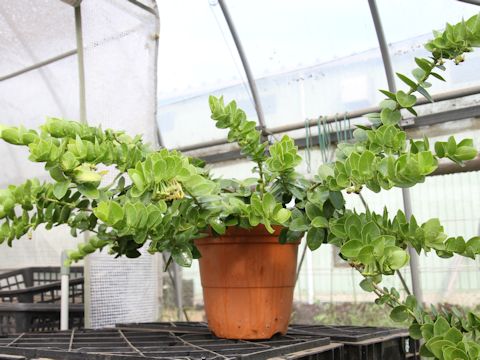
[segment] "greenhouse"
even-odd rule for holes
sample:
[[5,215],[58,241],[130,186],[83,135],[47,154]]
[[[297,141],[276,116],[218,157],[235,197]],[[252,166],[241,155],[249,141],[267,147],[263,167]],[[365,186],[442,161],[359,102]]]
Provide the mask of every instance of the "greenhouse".
[[346,0],[342,1],[206,0],[0,0],[0,148],[3,170],[0,184],[0,359],[343,359],[480,359],[480,40],[480,2],[476,0]]

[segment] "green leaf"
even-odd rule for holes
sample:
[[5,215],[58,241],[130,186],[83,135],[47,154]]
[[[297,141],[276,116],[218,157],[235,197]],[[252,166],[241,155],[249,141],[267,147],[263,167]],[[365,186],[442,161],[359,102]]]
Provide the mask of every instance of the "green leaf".
[[438,165],[438,161],[437,160],[430,151],[422,151],[417,154],[418,164],[420,168],[420,171],[422,175],[426,175],[430,174],[437,169]]
[[264,213],[268,216],[273,213],[276,203],[275,199],[272,194],[268,193],[265,193],[262,200],[262,205]]
[[450,331],[450,326],[447,320],[444,318],[443,317],[439,316],[436,321],[435,320],[433,331],[434,329],[434,336],[443,336],[449,329]]
[[323,215],[322,210],[317,206],[311,202],[307,202],[307,203],[305,206],[305,211],[309,219],[312,220],[315,218]]
[[434,354],[430,352],[426,346],[426,344],[422,344],[420,348],[420,350],[419,354],[421,357],[428,358],[433,358],[434,356]]
[[425,324],[421,326],[422,337],[427,341],[434,336],[434,329],[433,324]]
[[[378,225],[374,223],[376,222],[370,221],[362,227],[361,234],[362,239],[366,242],[376,238],[376,237],[380,236],[380,230],[378,226]],[[372,251],[373,253],[373,249],[372,247]]]
[[362,153],[362,154],[359,161],[358,168],[360,175],[366,178],[370,178],[373,174],[373,170],[372,170],[375,157],[374,153],[368,150],[367,150]]
[[378,90],[389,98],[395,101],[396,101],[396,97],[395,94],[389,91],[385,90]]
[[416,103],[417,98],[413,95],[409,95],[403,91],[401,90],[399,90],[396,95],[398,102],[402,107],[407,108],[414,106]]
[[190,267],[192,263],[193,259],[193,255],[190,249],[190,248],[186,247],[186,246],[179,249],[174,249],[172,252],[172,257],[175,262],[179,265],[183,267]]
[[345,243],[340,249],[340,253],[346,257],[349,258],[356,258],[361,250],[363,246],[362,242],[358,240],[350,240]]
[[457,148],[454,156],[463,161],[473,160],[477,155],[477,151],[475,148],[471,147],[463,146],[457,147]]
[[78,184],[77,187],[80,193],[86,197],[90,199],[96,199],[98,198],[100,193],[99,192],[97,188],[92,184],[88,183],[84,183],[86,184]]
[[217,234],[224,234],[226,230],[226,227],[224,223],[218,219],[211,219],[209,222],[209,223],[213,229]]
[[449,251],[457,253],[462,253],[464,252],[466,248],[466,244],[463,238],[459,237],[455,237],[454,239],[453,237],[446,240],[446,251]]
[[430,71],[432,67],[430,62],[426,59],[422,58],[415,58],[415,61],[418,66],[423,70],[426,72],[428,72]]
[[384,125],[397,125],[401,119],[401,114],[399,110],[393,110],[393,111],[388,108],[384,108],[381,112],[381,120]]
[[417,84],[406,76],[400,73],[396,73],[396,74],[400,79],[401,80],[411,88],[414,90],[416,90],[417,86]]
[[408,309],[405,305],[399,305],[392,309],[391,314],[390,312],[390,317],[393,321],[398,322],[403,322],[407,320],[408,320],[409,316],[408,311],[407,313]]
[[280,208],[274,215],[274,220],[280,224],[285,224],[288,220],[290,218],[291,214],[289,210],[284,208]]
[[408,295],[405,301],[405,305],[410,309],[413,311],[417,306],[418,304],[418,302],[414,295]]
[[429,101],[433,103],[434,101],[430,94],[428,92],[424,87],[420,86],[418,86],[416,90],[422,95]]
[[441,158],[445,157],[446,151],[446,147],[444,142],[439,142],[441,141],[437,142],[436,142],[434,146],[436,154],[439,158]]
[[294,218],[290,223],[289,228],[291,231],[295,231],[302,232],[306,231],[310,228],[309,227],[304,217],[296,217],[298,218]]
[[370,278],[365,278],[360,282],[360,286],[364,291],[368,292],[372,292],[375,290],[375,286],[373,282]]
[[68,181],[64,181],[62,182],[57,182],[54,186],[53,194],[59,200],[63,198],[67,192],[70,182]]
[[463,337],[462,333],[456,328],[452,327],[446,332],[444,336],[445,340],[448,340],[454,343],[455,344],[462,341]]
[[345,202],[345,201],[341,192],[337,191],[330,191],[329,193],[329,197],[330,201],[334,207],[335,209],[339,210],[343,209]]
[[397,270],[401,268],[407,264],[409,260],[409,256],[407,252],[404,250],[395,246],[391,247],[387,247],[385,250],[386,258],[386,262],[388,265],[392,270]]
[[317,216],[312,220],[311,225],[316,228],[328,228],[329,224],[328,220],[325,217],[321,216]]
[[442,76],[437,73],[433,72],[432,72],[429,74],[436,78],[440,80],[445,82],[446,81]]
[[330,166],[326,164],[322,164],[318,169],[318,175],[319,175],[321,179],[325,180],[329,177],[333,177],[334,175],[334,171],[331,166]]
[[478,356],[473,357],[469,357],[463,350],[452,346],[443,346],[442,349],[442,353],[444,357],[444,360],[468,360],[478,358]]
[[444,360],[443,357],[443,348],[449,346],[453,346],[453,348],[455,344],[447,340],[443,340],[440,338],[433,338],[428,341],[426,345],[429,349],[434,355],[436,357],[439,359]]
[[451,135],[448,139],[447,144],[447,151],[449,155],[453,155],[455,154],[457,149],[457,145],[454,137],[452,136]]
[[107,224],[111,225],[115,225],[115,224],[123,219],[124,213],[123,209],[117,202],[113,201],[101,201],[97,207],[93,209],[95,216]]
[[426,73],[423,69],[419,68],[415,68],[412,72],[412,74],[418,82],[423,82],[424,78],[424,77],[426,74]]
[[409,329],[409,334],[413,339],[418,340],[422,338],[421,327],[421,325],[417,323],[414,323],[410,325],[408,331]]
[[375,261],[374,255],[373,252],[373,246],[369,245],[367,245],[362,248],[357,257],[358,261],[359,261],[365,265],[374,263]]
[[384,108],[389,108],[391,110],[395,110],[397,106],[397,101],[389,99],[386,99],[381,102],[379,106],[383,109]]
[[323,229],[317,228],[311,228],[307,233],[307,245],[311,251],[313,251],[319,248],[323,242],[325,238],[325,232]]
[[467,241],[466,246],[466,247],[471,249],[474,253],[475,254],[480,254],[480,237],[476,236],[477,237],[473,237]]

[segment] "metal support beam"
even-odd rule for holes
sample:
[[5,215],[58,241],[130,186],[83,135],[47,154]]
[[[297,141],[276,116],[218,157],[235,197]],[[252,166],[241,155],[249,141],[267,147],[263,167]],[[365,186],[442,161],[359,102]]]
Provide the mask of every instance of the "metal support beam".
[[[425,126],[429,126],[464,119],[480,117],[480,105],[474,105],[469,107],[455,109],[437,113],[420,116],[416,117],[414,122],[412,119],[405,119],[406,127],[410,130]],[[209,163],[216,163],[224,161],[229,161],[244,158],[239,149],[221,151],[217,149],[210,154],[197,156]],[[433,175],[447,174],[468,171],[473,171],[480,170],[480,162],[469,161],[464,168],[452,163],[446,163],[440,164],[439,169]],[[300,150],[306,147],[306,137],[300,138],[295,138],[295,144]],[[336,132],[330,132],[329,137],[332,144],[338,143]],[[319,145],[317,136],[310,137],[310,146],[317,146]],[[347,134],[347,138],[350,139],[349,134]]]
[[[450,100],[472,95],[480,94],[480,85],[467,88],[440,93],[432,96],[435,102]],[[277,134],[295,130],[304,129],[306,124],[311,127],[316,127],[318,119],[309,119],[305,125],[305,121],[291,123],[287,125],[270,128],[266,129],[268,134]],[[208,148],[214,146],[224,145],[229,142],[225,139],[207,141],[177,148],[177,150],[184,151],[189,151]],[[381,110],[378,106],[356,110],[348,113],[348,118],[351,119],[359,118],[369,113],[378,112]],[[422,116],[415,118],[404,119],[403,125],[412,123],[412,119],[415,124],[420,124]],[[330,115],[323,118],[327,123],[331,123],[338,119],[338,114],[334,115]],[[426,99],[422,98],[417,101],[417,105],[421,105],[429,103]],[[432,117],[437,115],[431,114]]]
[[255,108],[261,129],[262,133],[265,136],[269,134],[266,131],[266,125],[260,99],[254,78],[241,42],[229,12],[226,4],[224,0],[218,0],[221,9],[226,21],[235,44],[244,69],[252,96],[254,102]]
[[[368,0],[369,5],[377,36],[385,70],[389,91],[396,92],[395,78],[388,47],[385,37],[378,9],[375,0]],[[423,297],[420,280],[419,271],[419,256],[412,247],[409,247],[410,260],[411,276],[413,293],[419,302],[423,304]],[[412,212],[410,191],[406,188],[402,188],[402,192],[405,214],[407,219],[410,219]]]
[[[151,8],[145,5],[139,1],[137,0],[127,0],[134,5],[135,5],[144,10],[158,17],[158,13],[156,8],[154,9]],[[155,3],[155,8],[156,6],[156,1]]]
[[[79,116],[80,122],[87,124],[86,107],[85,73],[84,60],[84,49],[82,28],[81,5],[74,8],[75,25],[77,52],[79,88]],[[90,328],[92,324],[91,321],[91,295],[90,260],[88,256],[84,261],[84,323],[86,328]],[[84,232],[84,241],[87,242],[89,237],[88,232]]]
[[34,70],[36,70],[42,67],[58,61],[71,56],[75,55],[78,51],[75,49],[45,60],[24,68],[0,77],[0,82],[3,81],[10,79],[28,72]]
[[158,8],[155,1],[155,13],[154,11],[155,19],[155,30],[154,39],[155,43],[154,56],[154,76],[153,74],[154,80],[154,127],[156,135],[157,142],[160,147],[164,146],[157,117],[158,115],[158,102],[157,98],[158,84],[158,73],[157,69],[158,63],[158,55],[160,32],[160,20],[158,12]]
[[[33,63],[37,63],[38,61],[34,52],[30,47],[29,43],[22,32],[17,29],[17,22],[12,18],[10,13],[4,11],[2,7],[2,3],[0,1],[0,13],[4,18],[8,26],[22,46],[26,53]],[[65,117],[67,114],[57,90],[53,85],[50,78],[45,70],[40,67],[38,73],[42,79],[44,84],[52,98],[55,103],[56,103],[61,114]]]
[[480,0],[457,0],[459,1],[467,3],[474,5],[480,6]]
[[81,123],[87,123],[86,108],[86,101],[85,78],[84,55],[83,34],[82,29],[81,4],[74,8],[75,16],[75,29],[76,33],[77,55],[78,68],[79,86],[79,97],[80,119]]

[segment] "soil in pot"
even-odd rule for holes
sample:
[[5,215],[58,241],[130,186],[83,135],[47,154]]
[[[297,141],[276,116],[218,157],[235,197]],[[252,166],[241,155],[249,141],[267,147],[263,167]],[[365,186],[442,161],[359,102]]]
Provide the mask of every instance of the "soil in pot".
[[270,234],[262,225],[252,229],[229,228],[225,234],[220,236],[212,236],[196,240],[195,243],[202,255],[199,261],[205,308],[209,328],[217,337],[233,339],[267,339],[278,333],[286,334],[291,313],[296,271],[298,243],[279,244],[278,238],[282,227],[275,227],[275,234]]

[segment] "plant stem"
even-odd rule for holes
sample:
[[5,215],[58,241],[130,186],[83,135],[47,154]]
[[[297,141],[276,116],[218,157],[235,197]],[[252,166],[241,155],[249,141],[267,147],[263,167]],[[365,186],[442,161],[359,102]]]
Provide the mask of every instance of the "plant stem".
[[[392,308],[392,309],[396,307],[396,306],[403,305],[400,301],[389,293],[384,291],[383,289],[376,284],[372,282],[373,288],[374,286],[374,290],[373,292],[379,297],[385,296],[385,295],[389,297],[389,302],[386,302],[387,305]],[[407,308],[406,310],[412,317],[418,321],[414,312]],[[363,275],[359,266],[355,264],[354,268],[363,276]],[[395,305],[391,304],[395,302]]]
[[399,270],[396,271],[396,272],[401,282],[404,289],[407,294],[407,295],[411,295],[411,291],[410,291],[406,282],[403,276]]
[[258,164],[259,174],[259,181],[258,179],[260,193],[263,195],[265,191],[265,181],[263,169],[263,163],[259,161],[257,164]]

